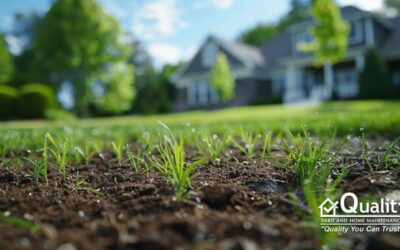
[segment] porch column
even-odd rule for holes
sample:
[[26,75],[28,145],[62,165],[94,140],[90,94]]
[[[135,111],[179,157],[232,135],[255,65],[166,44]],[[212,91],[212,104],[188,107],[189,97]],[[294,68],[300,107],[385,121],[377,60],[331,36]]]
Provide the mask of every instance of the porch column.
[[356,62],[356,69],[357,73],[360,73],[364,68],[365,63],[365,59],[363,55],[358,55],[355,60]]
[[296,70],[294,66],[288,66],[286,70],[285,90],[284,97],[284,102],[287,103],[291,103],[295,101],[296,95]]
[[323,68],[324,74],[324,94],[323,99],[326,100],[330,100],[332,99],[333,91],[334,80],[333,75],[333,67],[331,62],[326,62],[324,65],[324,70]]

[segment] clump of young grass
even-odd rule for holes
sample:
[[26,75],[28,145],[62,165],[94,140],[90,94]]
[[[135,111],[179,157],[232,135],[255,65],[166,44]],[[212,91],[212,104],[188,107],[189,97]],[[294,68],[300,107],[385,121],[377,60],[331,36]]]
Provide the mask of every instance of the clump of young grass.
[[362,153],[363,163],[367,165],[371,173],[372,171],[373,173],[373,168],[371,162],[369,160],[367,150],[367,143],[364,132],[363,134],[362,132],[361,139],[361,145]]
[[130,149],[128,144],[127,143],[126,148],[127,159],[131,168],[135,173],[139,173],[141,171],[140,168],[142,164],[146,164],[146,167],[148,171],[148,169],[147,164],[144,158],[145,153],[146,155],[146,149],[143,153],[139,147],[136,154],[133,153]]
[[124,143],[122,139],[118,139],[116,142],[114,141],[111,142],[112,149],[117,159],[119,164],[122,164],[123,160],[124,150]]
[[330,246],[338,235],[333,233],[327,233],[320,229],[321,221],[319,207],[322,202],[327,198],[336,199],[341,193],[339,185],[344,178],[347,172],[347,168],[342,160],[342,168],[338,170],[340,172],[333,181],[332,174],[334,167],[334,161],[337,154],[331,154],[326,140],[314,143],[308,131],[305,128],[302,135],[295,136],[288,132],[287,133],[288,140],[284,140],[286,150],[288,153],[287,161],[285,165],[298,176],[300,185],[302,189],[309,209],[314,221],[317,225],[318,229],[318,235],[321,242],[321,248],[323,245]]
[[189,188],[193,177],[193,171],[197,163],[189,163],[185,162],[185,157],[184,142],[182,137],[179,138],[179,141],[176,141],[170,129],[163,123],[159,122],[168,132],[168,136],[165,136],[164,139],[156,148],[160,156],[158,159],[154,155],[148,159],[150,159],[152,165],[163,175],[170,180],[172,184],[175,191],[177,201],[180,202],[184,199],[187,194]]
[[99,140],[85,140],[85,141],[82,146],[75,146],[74,150],[75,156],[76,161],[79,163],[83,160],[85,161],[85,164],[88,164],[91,159],[97,154],[101,153],[104,147],[103,143]]
[[232,139],[232,143],[243,153],[247,156],[251,158],[255,155],[255,151],[259,137],[260,136],[256,134],[251,131],[245,131],[242,126],[240,129],[240,141],[238,141],[234,139]]
[[[70,161],[68,153],[69,147],[69,142],[68,138],[65,139],[61,146],[59,146],[51,135],[50,133],[46,133],[45,137],[44,150],[44,159],[46,172],[47,172],[47,168],[48,152],[49,152],[56,162],[57,169],[58,169],[61,174],[65,176],[68,172],[69,171],[68,166],[68,164]],[[46,143],[49,142],[50,144]]]
[[31,159],[26,157],[22,158],[27,161],[33,166],[33,170],[31,172],[30,170],[30,175],[38,182],[40,177],[46,175],[45,170],[45,164],[43,160],[39,159]]
[[202,160],[206,161],[216,162],[224,149],[226,148],[227,144],[225,137],[220,138],[217,134],[213,134],[211,135],[208,133],[204,133],[201,135],[196,137],[194,144],[197,150],[200,154],[201,154],[206,156],[202,158]]
[[396,148],[396,146],[400,141],[400,137],[399,137],[389,145],[385,152],[379,160],[378,165],[383,168],[387,169],[389,167],[400,163],[400,150]]
[[266,159],[266,155],[271,153],[272,143],[272,132],[269,132],[264,135],[263,144],[261,159],[263,160]]

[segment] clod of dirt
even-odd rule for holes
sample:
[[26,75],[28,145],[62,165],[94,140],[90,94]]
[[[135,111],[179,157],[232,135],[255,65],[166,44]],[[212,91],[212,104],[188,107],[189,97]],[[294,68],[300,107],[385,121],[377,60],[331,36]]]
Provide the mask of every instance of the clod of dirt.
[[211,186],[206,186],[201,189],[201,190],[204,195],[202,201],[212,208],[219,209],[223,208],[229,205],[231,205],[231,200],[234,195],[238,192],[236,188],[226,185],[215,185]]
[[400,249],[400,240],[397,234],[395,233],[391,234],[382,234],[374,236],[370,238],[369,237],[368,243],[366,248],[367,250],[378,249]]

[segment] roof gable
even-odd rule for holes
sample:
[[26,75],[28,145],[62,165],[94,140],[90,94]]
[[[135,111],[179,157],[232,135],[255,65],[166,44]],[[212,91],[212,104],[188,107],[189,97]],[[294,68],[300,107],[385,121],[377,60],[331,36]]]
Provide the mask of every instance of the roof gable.
[[207,45],[211,43],[215,44],[218,49],[218,53],[223,53],[225,54],[232,69],[234,70],[237,68],[261,68],[265,66],[264,58],[260,50],[254,47],[249,46],[241,43],[235,42],[229,42],[215,36],[209,36],[194,56],[191,61],[190,61],[180,69],[176,73],[175,79],[182,77],[187,76],[193,73],[197,73],[206,72],[210,70],[210,66],[203,65],[202,61],[203,52]]

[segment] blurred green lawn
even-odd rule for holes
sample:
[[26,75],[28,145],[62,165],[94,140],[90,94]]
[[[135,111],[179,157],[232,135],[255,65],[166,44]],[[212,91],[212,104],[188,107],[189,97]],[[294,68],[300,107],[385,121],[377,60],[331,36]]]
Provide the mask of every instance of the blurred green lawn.
[[18,121],[4,122],[0,123],[0,128],[5,129],[29,129],[37,128],[50,130],[68,125],[72,127],[86,128],[97,127],[149,127],[157,126],[156,121],[161,121],[173,127],[185,124],[191,124],[191,126],[228,127],[235,124],[239,124],[247,127],[255,124],[263,126],[271,130],[281,130],[284,126],[298,131],[302,125],[308,127],[312,130],[325,131],[335,130],[339,133],[348,133],[355,132],[359,130],[377,134],[381,133],[395,135],[400,135],[400,101],[340,101],[306,106],[284,106],[280,105],[233,108],[215,111],[197,111],[181,113],[161,115],[143,116],[136,115],[107,118],[100,118],[82,119],[72,122],[67,123],[63,121]]

